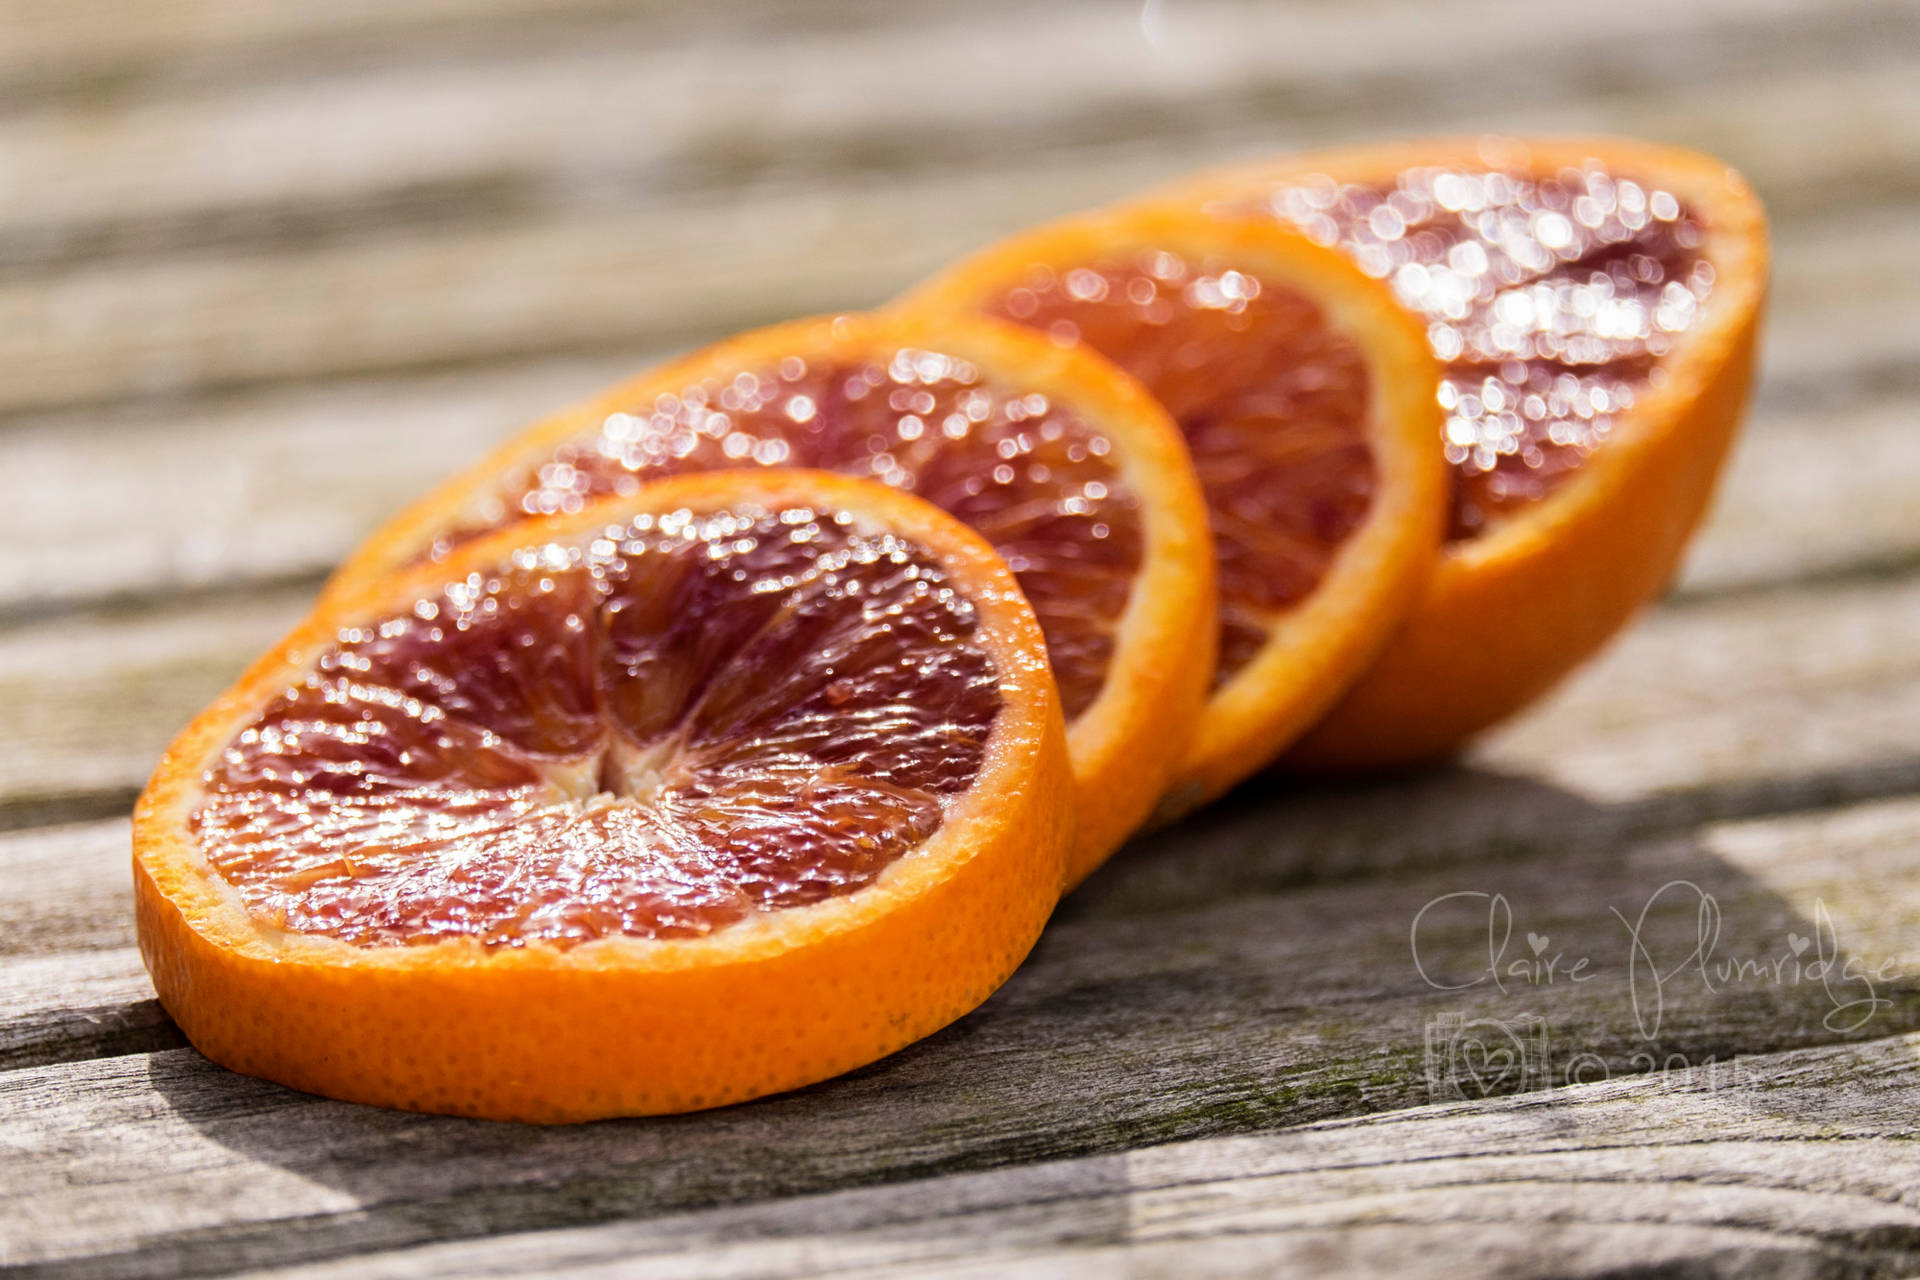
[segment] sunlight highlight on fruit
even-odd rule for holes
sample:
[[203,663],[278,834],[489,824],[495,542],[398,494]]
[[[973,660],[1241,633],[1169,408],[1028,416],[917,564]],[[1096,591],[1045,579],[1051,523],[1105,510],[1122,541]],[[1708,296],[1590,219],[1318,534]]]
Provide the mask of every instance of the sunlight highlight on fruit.
[[586,403],[538,423],[377,530],[336,574],[326,594],[335,600],[398,570],[454,554],[472,539],[676,476],[772,474],[792,466],[819,469],[881,483],[931,501],[981,534],[1011,569],[1041,626],[1068,727],[1082,820],[1068,876],[1077,883],[1143,822],[1196,729],[1214,668],[1217,600],[1202,486],[1175,423],[1143,388],[1089,350],[1060,346],[1025,328],[975,315],[927,318],[891,311],[807,319],[743,334],[627,380]]
[[1378,652],[1424,585],[1441,548],[1448,476],[1439,449],[1438,369],[1419,326],[1382,283],[1365,275],[1344,254],[1274,222],[1263,210],[1218,211],[1197,200],[1169,199],[1072,216],[990,245],[906,294],[897,306],[943,324],[982,313],[1026,326],[1064,351],[1091,349],[1129,373],[1162,405],[1181,432],[1205,498],[1218,582],[1218,664],[1200,725],[1157,811],[1161,821],[1183,814],[1260,769],[1329,707]]
[[1077,813],[1067,738],[1038,625],[1005,564],[975,532],[899,489],[808,469],[690,474],[473,541],[430,563],[325,602],[171,743],[134,813],[133,878],[140,949],[162,1004],[201,1053],[236,1070],[341,1099],[450,1114],[548,1122],[693,1110],[792,1089],[876,1060],[969,1012],[1006,980],[1034,944],[1062,889]]
[[1450,536],[1465,539],[1551,492],[1607,440],[1619,417],[1666,374],[1659,364],[1696,317],[1714,286],[1714,267],[1699,255],[1705,232],[1695,212],[1673,192],[1590,162],[1546,176],[1435,166],[1409,167],[1387,188],[1318,178],[1276,188],[1264,207],[1321,243],[1340,246],[1369,274],[1390,281],[1397,297],[1427,321],[1429,342],[1446,367],[1439,398],[1447,414],[1443,451],[1456,472]]
[[1438,759],[1547,691],[1671,583],[1687,540],[1705,510],[1748,399],[1770,266],[1765,213],[1750,185],[1718,157],[1627,138],[1479,136],[1368,144],[1244,164],[1183,179],[1147,199],[1272,220],[1347,255],[1361,271],[1389,286],[1443,367],[1436,397],[1444,416],[1433,443],[1450,472],[1448,544],[1426,594],[1371,669],[1291,753],[1301,767],[1351,769]]
[[1369,390],[1366,364],[1352,340],[1329,329],[1316,302],[1296,290],[1266,280],[1219,255],[1191,259],[1165,248],[1150,248],[1058,269],[1041,262],[988,307],[989,312],[1032,327],[1063,343],[1083,342],[1141,380],[1181,426],[1207,498],[1214,540],[1221,606],[1221,647],[1214,687],[1229,681],[1265,644],[1276,617],[1313,592],[1340,546],[1364,520],[1373,491],[1374,465],[1366,435]]
[[849,514],[805,508],[639,519],[580,545],[529,546],[503,573],[471,575],[395,614],[347,627],[310,673],[232,740],[211,772],[191,824],[211,863],[263,921],[365,944],[419,944],[459,935],[493,945],[701,935],[755,912],[805,905],[857,889],[940,827],[946,801],[972,783],[999,704],[995,670],[975,639],[975,612],[925,550],[890,534],[859,530]]
[[1070,718],[1087,709],[1101,692],[1118,624],[1144,551],[1139,503],[1117,470],[1110,440],[1073,409],[1035,391],[997,384],[972,363],[942,351],[895,347],[878,359],[850,360],[794,353],[688,385],[606,415],[593,432],[558,443],[548,456],[502,479],[480,518],[435,540],[435,556],[486,529],[533,516],[577,510],[593,498],[632,491],[649,478],[728,467],[784,465],[821,468],[869,478],[924,496],[981,532],[1009,562],[1040,619]]

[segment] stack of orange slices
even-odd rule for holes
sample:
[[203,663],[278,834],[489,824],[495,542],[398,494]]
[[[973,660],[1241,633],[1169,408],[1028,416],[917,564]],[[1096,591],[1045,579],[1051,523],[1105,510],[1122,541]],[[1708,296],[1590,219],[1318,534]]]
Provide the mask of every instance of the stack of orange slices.
[[947,270],[883,311],[794,322],[731,339],[649,372],[537,425],[402,513],[343,565],[308,618],[170,746],[135,814],[134,857],[140,945],[163,1003],[202,1052],[227,1066],[329,1096],[410,1109],[543,1122],[691,1110],[795,1088],[879,1058],[972,1010],[1016,969],[1057,901],[1146,822],[1174,820],[1267,766],[1352,769],[1441,757],[1549,688],[1663,587],[1706,503],[1747,394],[1767,266],[1763,216],[1740,178],[1711,158],[1625,141],[1480,139],[1349,150],[1230,169],[1018,235]]

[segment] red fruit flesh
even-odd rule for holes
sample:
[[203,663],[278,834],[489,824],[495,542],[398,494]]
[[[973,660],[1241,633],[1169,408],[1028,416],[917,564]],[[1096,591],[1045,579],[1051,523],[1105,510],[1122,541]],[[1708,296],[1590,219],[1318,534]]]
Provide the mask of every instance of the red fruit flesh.
[[1698,314],[1713,285],[1713,270],[1699,253],[1707,232],[1696,214],[1671,193],[1591,164],[1543,178],[1495,171],[1423,167],[1406,170],[1386,189],[1320,179],[1278,187],[1261,206],[1324,244],[1341,246],[1368,274],[1388,280],[1401,301],[1428,321],[1429,343],[1446,368],[1439,396],[1447,415],[1444,446],[1455,477],[1450,537],[1469,539],[1553,492],[1608,438],[1620,414],[1665,377],[1659,363]]
[[1314,301],[1220,259],[1196,260],[1156,249],[1057,269],[1037,264],[1020,284],[990,305],[991,312],[1049,334],[1060,342],[1082,341],[1139,379],[1169,411],[1185,435],[1208,502],[1218,566],[1222,646],[1215,685],[1224,684],[1262,647],[1277,617],[1314,590],[1341,544],[1364,520],[1374,491],[1374,462],[1365,435],[1370,390],[1364,360],[1355,344],[1329,328]]
[[1042,627],[1068,719],[1090,707],[1103,687],[1116,632],[1144,553],[1144,534],[1137,500],[1120,478],[1110,441],[1063,403],[996,384],[966,360],[932,351],[901,348],[868,362],[826,362],[793,356],[629,406],[523,473],[508,477],[479,522],[442,538],[436,556],[483,530],[529,516],[574,510],[595,497],[634,491],[643,480],[684,472],[762,465],[805,466],[881,480],[932,501],[981,533],[1011,566]]
[[799,509],[643,519],[572,546],[529,547],[496,574],[474,574],[395,613],[343,631],[314,667],[234,738],[209,772],[191,827],[211,863],[263,923],[369,946],[466,937],[490,946],[702,935],[760,912],[805,905],[857,890],[934,833],[979,770],[1000,702],[995,668],[978,636],[978,615],[927,551],[890,534],[865,532],[846,514]]

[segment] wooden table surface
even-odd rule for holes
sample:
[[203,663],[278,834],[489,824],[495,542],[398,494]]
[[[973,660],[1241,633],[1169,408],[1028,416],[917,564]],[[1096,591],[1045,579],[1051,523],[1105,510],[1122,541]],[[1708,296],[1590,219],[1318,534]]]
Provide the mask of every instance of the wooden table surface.
[[[1064,2],[537,0],[3,0],[0,13],[0,847],[0,1261],[26,1275],[807,1274],[832,1271],[1134,1273],[1899,1274],[1920,1270],[1920,189],[1920,6],[1900,0],[1454,0]],[[1716,512],[1673,595],[1550,701],[1446,770],[1354,788],[1259,786],[1133,849],[1066,902],[1029,964],[976,1015],[883,1063],[797,1094],[699,1116],[542,1129],[407,1115],[329,1102],[228,1073],[197,1056],[158,1008],[132,943],[126,814],[165,740],[303,610],[325,569],[395,504],[530,418],[677,347],[790,314],[874,303],[967,246],[1200,163],[1384,133],[1490,128],[1637,132],[1719,151],[1752,177],[1777,218],[1777,279],[1761,392]],[[1486,981],[1489,920],[1507,948]]]

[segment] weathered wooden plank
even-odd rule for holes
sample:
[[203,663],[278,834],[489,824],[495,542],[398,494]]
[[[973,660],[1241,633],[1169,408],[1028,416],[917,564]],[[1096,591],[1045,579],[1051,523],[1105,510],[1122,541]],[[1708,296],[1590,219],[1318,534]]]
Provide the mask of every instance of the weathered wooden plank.
[[8,826],[55,817],[126,812],[166,742],[201,704],[212,700],[255,654],[298,620],[308,604],[304,591],[89,623],[85,617],[65,617],[5,632],[0,641],[0,707],[5,705],[8,731],[0,746],[0,814]]
[[95,822],[0,833],[0,958],[129,948],[135,943],[131,910],[130,825],[124,817]]
[[1558,1092],[1404,1110],[1253,1137],[1201,1140],[1112,1155],[697,1213],[425,1247],[275,1273],[301,1277],[561,1276],[750,1277],[902,1272],[920,1275],[1557,1275],[1683,1274],[1691,1276],[1905,1274],[1920,1264],[1920,1150],[1912,1140],[1920,1097],[1920,1037],[1895,1037],[1866,1045],[1743,1058],[1735,1066],[1589,1084]]
[[135,0],[99,0],[80,6],[60,0],[4,0],[0,14],[8,39],[0,44],[0,97],[29,100],[33,95],[126,97],[131,91],[317,74],[401,55],[415,58],[490,53],[560,42],[699,36],[726,38],[881,21],[923,8],[926,0],[814,0],[803,7],[769,0],[502,0],[339,0],[322,6],[287,5],[271,0],[205,0],[156,6]]
[[870,304],[971,243],[1015,207],[1065,209],[1132,184],[1088,192],[1084,175],[1062,170],[1008,196],[954,179],[920,187],[796,191],[782,199],[671,204],[509,227],[416,233],[279,255],[142,260],[71,271],[50,280],[0,283],[0,368],[6,371],[0,409],[367,370],[490,360],[544,351],[657,349],[812,310]]
[[[0,456],[9,474],[35,477],[0,514],[0,534],[16,552],[0,570],[0,611],[227,585],[317,577],[382,517],[444,474],[526,421],[648,361],[636,358],[549,360],[504,369],[258,391],[213,402],[73,411],[18,422],[0,435]],[[1920,519],[1903,466],[1915,447],[1903,374],[1920,356],[1920,303],[1902,294],[1873,309],[1846,286],[1871,263],[1827,259],[1834,271],[1803,270],[1775,330],[1765,395],[1712,529],[1694,558],[1685,585],[1694,590],[1787,579],[1812,572],[1911,563]],[[1841,250],[1859,260],[1868,238]]]
[[[26,960],[0,959],[0,1070],[178,1048],[187,1042],[156,1002],[136,950],[128,946],[104,951],[62,954]],[[131,916],[128,899],[95,904],[100,920],[118,922]]]
[[[1625,40],[1545,43],[1500,0],[1466,0],[1445,24],[1420,23],[1416,0],[1299,10],[1188,0],[1143,26],[1138,10],[1092,2],[1020,11],[1017,28],[978,14],[923,9],[905,19],[768,38],[754,24],[686,33],[654,22],[580,32],[571,46],[456,58],[431,47],[344,73],[285,77],[210,91],[197,79],[163,92],[130,92],[0,119],[0,185],[37,194],[0,210],[0,258],[23,261],[101,249],[273,239],[393,217],[474,218],[580,203],[647,201],[666,189],[867,170],[943,169],[1136,138],[1151,120],[1150,151],[1191,163],[1193,137],[1272,150],[1382,128],[1437,111],[1433,126],[1482,127],[1556,97],[1566,117],[1597,109],[1564,101],[1570,80],[1618,127],[1636,120],[1729,144],[1760,181],[1805,186],[1839,169],[1870,189],[1914,190],[1916,96],[1902,51],[1920,48],[1920,24],[1905,4],[1826,6],[1807,0],[1775,0],[1764,14],[1733,0],[1679,6],[1627,0],[1610,17]],[[1855,75],[1839,99],[1819,49],[1846,51]],[[1453,70],[1480,61],[1503,66],[1503,75],[1460,77]],[[1876,129],[1855,128],[1861,103],[1880,106]]]
[[1827,588],[1731,597],[1653,611],[1543,704],[1471,749],[1460,766],[1368,783],[1259,778],[1192,823],[1148,837],[1121,855],[1131,868],[1122,879],[1091,881],[1067,906],[1124,895],[1144,908],[1198,903],[1260,887],[1315,882],[1493,857],[1561,856],[1725,818],[1780,813],[1920,790],[1920,739],[1913,728],[1920,705],[1911,659],[1891,658],[1920,628],[1920,598],[1903,581],[1868,581]]
[[[1920,584],[1885,588],[1872,584],[1792,596],[1762,595],[1658,612],[1544,709],[1489,741],[1472,766],[1363,786],[1257,783],[1207,815],[1141,841],[1121,859],[1126,871],[1097,879],[1069,902],[1066,913],[1196,905],[1246,892],[1412,867],[1600,848],[1720,818],[1920,789],[1916,662],[1903,638],[1915,633]],[[0,684],[25,729],[52,726],[55,732],[17,738],[4,756],[9,811],[17,817],[127,804],[167,735],[302,604],[292,596],[244,610],[137,618],[75,635],[68,619],[20,630],[0,650]],[[125,822],[117,820],[0,836],[0,954],[32,955],[129,946]],[[47,1028],[32,1053],[70,1058],[88,1029],[56,1016],[73,1000],[50,968],[31,1002]],[[39,673],[55,658],[104,675],[50,686]],[[142,726],[128,724],[126,688],[143,689],[151,713]],[[150,1010],[129,1017],[148,1033],[157,1025]]]
[[1906,254],[1920,250],[1920,235],[1909,239],[1900,230],[1901,215],[1887,208],[1842,209],[1808,227],[1775,226],[1773,284],[1763,342],[1763,381],[1819,404],[1857,393],[1865,382],[1911,395],[1920,385],[1913,352],[1920,346],[1920,313],[1874,277],[1880,272],[1905,269]]
[[[1542,711],[1491,737],[1474,758],[1492,767],[1514,769],[1604,803],[1768,778],[1783,786],[1822,786],[1824,774],[1913,762],[1920,689],[1898,672],[1920,657],[1888,660],[1890,647],[1913,650],[1912,637],[1920,632],[1920,594],[1911,590],[1912,579],[1897,579],[1690,604],[1650,614]],[[1878,637],[1864,632],[1879,625],[1889,629]]]
[[179,1047],[185,1041],[158,1005],[134,947],[128,821],[115,820],[0,834],[0,1070]]
[[[1703,601],[1654,612],[1543,707],[1487,740],[1464,767],[1360,786],[1260,782],[1207,818],[1210,841],[1267,848],[1269,881],[1340,875],[1500,847],[1518,851],[1606,841],[1706,820],[1891,793],[1920,787],[1920,721],[1909,714],[1920,691],[1920,660],[1906,640],[1920,625],[1920,581],[1908,578]],[[0,634],[0,691],[18,728],[0,748],[0,804],[19,814],[66,803],[126,805],[171,733],[305,607],[305,593],[295,590],[253,600],[90,619],[55,618]],[[111,852],[111,892],[122,892],[124,832],[116,822],[43,836],[27,833],[0,842],[0,869],[26,858],[14,883],[34,886],[54,866],[82,866],[67,841]],[[1181,902],[1212,891],[1194,859],[1179,864],[1178,880],[1153,889]],[[31,949],[77,945],[61,930],[82,921],[87,887],[45,918],[68,921]],[[30,937],[33,908],[0,917],[14,937]],[[1190,824],[1147,843],[1179,846],[1193,833]],[[1278,822],[1295,838],[1277,845],[1263,833]],[[57,667],[73,675],[56,682],[43,674]]]
[[1723,481],[1715,509],[1691,551],[1679,587],[1688,596],[1792,582],[1822,575],[1896,571],[1920,563],[1920,495],[1913,478],[1920,475],[1920,415],[1911,392],[1894,395],[1792,405],[1786,395],[1761,401]]
[[[1920,803],[1909,799],[1820,815],[1732,824],[1622,847],[1612,846],[1261,892],[1262,851],[1191,843],[1149,857],[1172,864],[1190,852],[1213,863],[1213,897],[1187,904],[1125,887],[1155,880],[1138,855],[1102,874],[1110,889],[1085,896],[1058,919],[1033,959],[983,1010],[928,1042],[841,1080],[763,1103],[690,1117],[544,1130],[407,1116],[315,1100],[222,1072],[185,1050],[0,1072],[0,1200],[15,1223],[0,1258],[58,1274],[190,1273],[322,1259],[427,1241],[594,1222],[1242,1132],[1420,1104],[1434,1095],[1491,1093],[1644,1069],[1640,1053],[1663,1065],[1899,1033],[1920,1028],[1920,978],[1901,970],[1920,935],[1920,870],[1911,857]],[[1812,955],[1849,957],[1874,976],[1876,1005],[1848,1031],[1832,1015],[1860,986],[1836,979],[1832,993],[1794,966],[1796,935]],[[1710,984],[1679,964],[1696,939],[1703,894],[1718,906],[1714,961],[1764,960],[1787,968]],[[1452,1013],[1492,1036],[1522,1026],[1528,1070],[1471,1072]],[[1488,904],[1443,895],[1503,893],[1515,931],[1501,970],[1508,989],[1441,990],[1435,983],[1469,983],[1488,966]],[[1627,970],[1634,935],[1668,978],[1658,993]],[[1563,966],[1542,982],[1528,935]],[[1504,965],[1525,957],[1533,982]],[[1639,924],[1630,936],[1610,908]],[[1583,981],[1564,967],[1584,956]]]
[[651,362],[644,356],[631,361],[548,361],[417,377],[268,389],[187,405],[81,411],[17,423],[0,432],[0,470],[27,478],[0,513],[0,541],[13,552],[0,565],[0,614],[104,600],[164,597],[183,591],[318,578],[385,517],[514,430]]
[[[45,277],[0,282],[0,411],[277,379],[496,359],[539,352],[620,351],[675,345],[800,312],[875,302],[963,250],[1031,220],[1122,193],[1205,157],[1185,141],[1025,158],[979,170],[949,166],[903,175],[886,172],[827,184],[770,183],[749,197],[737,191],[596,206],[529,221],[425,228],[274,253],[192,254],[103,262]],[[1838,184],[1826,174],[1811,189],[1821,219],[1782,229],[1776,329],[1783,360],[1803,374],[1869,358],[1894,362],[1910,351],[1915,321],[1910,295],[1920,236],[1908,209],[1847,203],[1834,210],[1833,190],[1855,190],[1889,171],[1886,159]],[[1769,82],[1747,108],[1756,155],[1779,143],[1773,132],[1788,84]],[[1863,136],[1851,106],[1812,150],[1829,157],[1847,154],[1843,139]],[[1692,118],[1679,104],[1634,100],[1630,108]],[[1633,122],[1596,110],[1586,124],[1625,127]]]
[[[1246,891],[1408,867],[1597,848],[1714,819],[1920,788],[1920,670],[1905,638],[1920,628],[1920,584],[1909,582],[1746,597],[1658,612],[1541,711],[1488,741],[1471,766],[1365,786],[1255,784],[1211,814],[1140,842],[1123,860],[1124,874],[1097,879],[1069,904],[1067,912],[1115,910],[1118,904],[1197,905]],[[0,649],[0,683],[27,732],[0,756],[11,812],[23,816],[64,806],[125,805],[173,728],[302,605],[297,595],[235,611],[137,618],[75,634],[68,619],[19,630]],[[0,953],[34,954],[127,945],[125,824],[115,821],[0,837]],[[70,999],[51,969],[35,997],[49,1027],[37,1054],[73,1057],[65,1043],[82,1032],[53,1016]],[[100,675],[51,686],[39,674],[56,658]],[[126,689],[141,688],[152,712],[142,727],[128,723]]]

